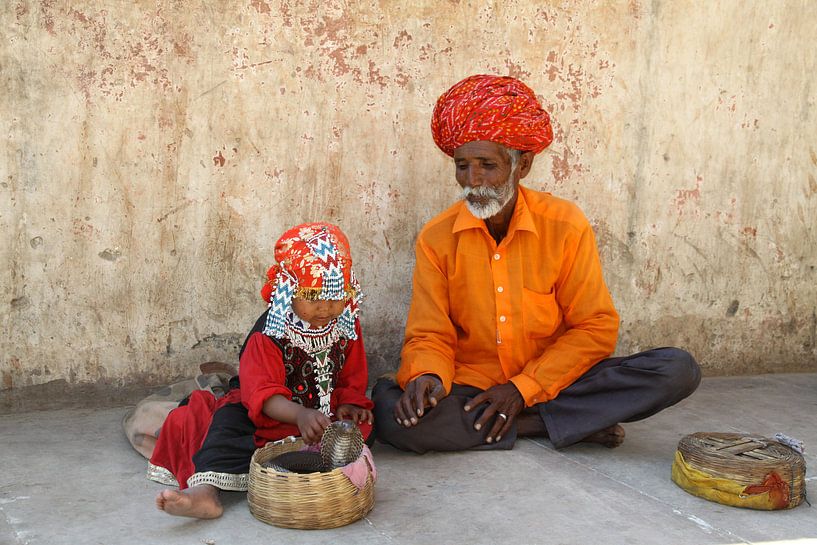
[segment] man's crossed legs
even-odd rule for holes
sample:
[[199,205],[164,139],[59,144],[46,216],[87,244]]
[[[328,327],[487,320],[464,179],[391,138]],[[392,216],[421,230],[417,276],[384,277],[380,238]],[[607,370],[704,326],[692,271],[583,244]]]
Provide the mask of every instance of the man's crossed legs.
[[658,348],[628,356],[608,358],[598,363],[551,401],[529,407],[518,415],[509,431],[497,441],[485,442],[490,425],[475,430],[475,424],[485,408],[484,404],[465,411],[466,404],[483,390],[476,388],[454,384],[449,395],[439,400],[436,406],[425,410],[417,425],[407,427],[397,422],[393,411],[404,391],[390,379],[379,379],[373,390],[376,438],[400,449],[422,453],[429,451],[451,451],[473,449],[511,449],[518,436],[547,436],[557,449],[582,441],[600,443],[610,447],[618,446],[623,441],[624,432],[619,423],[641,420],[677,403],[695,391],[701,379],[700,368],[690,354],[678,348]]

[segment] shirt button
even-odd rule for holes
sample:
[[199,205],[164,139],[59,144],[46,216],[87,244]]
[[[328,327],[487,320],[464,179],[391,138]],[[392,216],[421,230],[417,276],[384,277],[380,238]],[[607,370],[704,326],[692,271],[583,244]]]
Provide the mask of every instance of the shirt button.
[[501,286],[500,286],[498,287],[497,288],[497,292],[502,293],[504,290],[505,289]]
[[501,254],[496,253],[496,255],[495,253],[493,257],[494,259],[495,260],[499,260],[501,256],[499,255]]
[[506,322],[506,317],[503,315],[499,317],[500,322]]

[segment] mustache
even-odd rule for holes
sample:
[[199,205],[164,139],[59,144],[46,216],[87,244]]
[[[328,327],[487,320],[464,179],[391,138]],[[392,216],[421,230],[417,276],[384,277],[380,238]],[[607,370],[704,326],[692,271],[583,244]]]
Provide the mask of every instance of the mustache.
[[503,195],[500,188],[493,188],[486,186],[481,186],[477,187],[467,187],[463,188],[461,195],[462,200],[470,196],[486,199],[500,200]]

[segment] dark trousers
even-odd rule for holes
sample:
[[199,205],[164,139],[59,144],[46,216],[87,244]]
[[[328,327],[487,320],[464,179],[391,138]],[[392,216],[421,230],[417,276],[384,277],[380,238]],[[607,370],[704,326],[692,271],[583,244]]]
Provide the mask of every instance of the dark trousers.
[[240,403],[225,405],[215,412],[205,439],[201,447],[192,458],[197,473],[213,471],[218,473],[239,474],[245,474],[249,472],[250,460],[256,448],[254,440],[255,426],[250,419],[246,408]]
[[[618,423],[641,420],[677,403],[688,396],[697,388],[701,377],[700,368],[690,354],[678,348],[658,348],[628,356],[608,358],[595,365],[554,399],[525,409],[541,417],[551,442],[557,449],[569,446],[596,432]],[[418,425],[408,428],[396,423],[393,408],[404,391],[390,379],[380,379],[373,389],[375,432],[378,439],[400,449],[421,453],[428,451],[448,451],[472,449],[511,449],[517,437],[516,426],[497,443],[485,443],[485,436],[491,428],[491,422],[480,431],[474,430],[474,423],[482,413],[484,406],[466,413],[462,407],[482,389],[454,384],[450,394],[425,413]]]

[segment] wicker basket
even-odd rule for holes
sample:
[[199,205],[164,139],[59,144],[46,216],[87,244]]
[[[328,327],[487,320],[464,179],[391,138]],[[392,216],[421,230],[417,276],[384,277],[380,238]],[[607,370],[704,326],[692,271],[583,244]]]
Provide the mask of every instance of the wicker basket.
[[325,529],[338,527],[349,524],[363,517],[372,509],[374,502],[374,482],[370,471],[365,487],[359,490],[338,468],[332,471],[304,474],[280,472],[262,465],[282,453],[300,449],[304,446],[300,439],[291,438],[265,445],[254,453],[250,465],[248,493],[247,497],[251,513],[262,522],[281,527],[303,529]]
[[773,439],[732,433],[701,432],[685,436],[679,443],[672,471],[672,480],[690,494],[728,505],[767,510],[787,509],[799,505],[805,497],[805,463],[802,455]]

